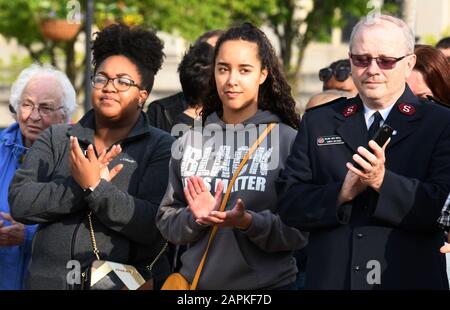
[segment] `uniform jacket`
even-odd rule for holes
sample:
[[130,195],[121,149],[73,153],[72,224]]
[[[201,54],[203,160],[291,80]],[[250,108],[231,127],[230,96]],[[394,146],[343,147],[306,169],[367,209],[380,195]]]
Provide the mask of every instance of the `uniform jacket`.
[[[192,175],[200,176],[213,194],[220,179],[225,185],[224,191],[234,172],[247,151],[270,122],[278,123],[269,135],[257,148],[235,182],[226,207],[229,210],[233,208],[238,198],[242,199],[246,208],[252,214],[252,223],[246,231],[228,227],[220,228],[210,248],[198,285],[198,289],[268,289],[286,286],[294,282],[297,271],[295,261],[292,255],[293,250],[303,247],[306,241],[305,235],[296,229],[288,227],[282,223],[278,215],[274,213],[277,201],[277,195],[273,185],[290,151],[295,135],[295,130],[280,122],[280,118],[269,111],[258,111],[255,115],[243,123],[236,126],[226,125],[215,112],[207,118],[205,132],[189,131],[178,140],[180,155],[171,159],[171,163],[168,188],[158,212],[157,224],[165,238],[177,245],[190,244],[188,248],[181,258],[182,264],[180,271],[191,283],[204,251],[211,231],[210,226],[203,226],[196,223],[184,198],[183,189],[186,178]],[[211,140],[210,137],[222,137],[227,140]],[[247,131],[255,134],[245,135]]]
[[396,130],[386,150],[385,177],[379,194],[370,188],[350,202],[336,207],[337,198],[347,171],[345,164],[350,161],[358,146],[366,146],[368,140],[362,102],[359,97],[339,100],[306,113],[301,123],[292,152],[287,161],[286,169],[277,184],[282,196],[279,205],[281,218],[287,224],[310,232],[308,255],[306,287],[310,289],[448,289],[444,255],[438,253],[444,239],[437,223],[442,207],[450,189],[450,111],[440,106],[417,99],[407,87],[405,91],[395,104],[385,122]]
[[[156,213],[161,199],[167,185],[168,167],[172,137],[158,129],[149,126],[146,117],[142,114],[127,138],[118,142],[123,150],[110,164],[110,168],[120,163],[125,166],[111,182],[102,180],[92,193],[84,192],[71,176],[69,166],[70,136],[77,137],[83,150],[93,142],[95,127],[95,116],[92,109],[75,125],[55,125],[46,130],[34,144],[10,186],[9,197],[13,217],[22,222],[29,224],[40,224],[33,243],[33,252],[26,286],[31,289],[66,289],[71,287],[65,278],[70,270],[65,267],[71,259],[79,261],[83,270],[95,259],[89,234],[87,212],[92,211],[95,236],[101,259],[141,266],[148,265],[162,248],[165,242],[154,224]],[[167,259],[163,259],[155,272],[155,278],[168,271]]]
[[[0,212],[10,213],[8,201],[8,187],[20,163],[21,159],[26,153],[28,149],[22,144],[22,134],[18,123],[14,123],[0,133]],[[24,277],[31,255],[31,243],[36,229],[36,225],[26,225],[25,235],[25,239],[23,244],[19,246],[0,247],[0,290],[12,289],[17,290],[23,288]],[[5,227],[10,225],[9,221],[3,220]]]

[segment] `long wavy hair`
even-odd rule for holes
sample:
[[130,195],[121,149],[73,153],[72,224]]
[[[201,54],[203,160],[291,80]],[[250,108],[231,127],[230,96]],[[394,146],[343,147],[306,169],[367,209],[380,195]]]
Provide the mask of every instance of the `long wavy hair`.
[[[266,80],[259,86],[258,101],[258,108],[262,110],[268,110],[280,117],[282,122],[294,128],[298,128],[299,116],[295,109],[295,101],[291,94],[291,89],[282,71],[277,57],[273,48],[265,34],[259,29],[250,23],[245,23],[240,26],[230,28],[225,33],[221,35],[216,44],[214,55],[214,64],[218,53],[222,44],[227,41],[242,40],[256,43],[258,47],[258,56],[262,65],[262,69],[267,69],[268,73]],[[206,98],[203,107],[202,114],[203,122],[211,114],[215,112],[222,112],[223,108],[222,103],[218,94],[214,74],[214,65],[211,71],[209,92]]]
[[414,70],[421,72],[427,85],[433,93],[433,97],[440,102],[450,106],[450,63],[442,52],[432,46],[422,45],[416,45],[414,53],[416,54],[417,58]]

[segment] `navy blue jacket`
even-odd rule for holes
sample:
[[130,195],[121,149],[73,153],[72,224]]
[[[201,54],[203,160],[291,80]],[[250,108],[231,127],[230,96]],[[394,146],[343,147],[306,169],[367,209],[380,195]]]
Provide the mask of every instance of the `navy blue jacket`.
[[444,255],[438,253],[444,239],[436,221],[450,189],[450,110],[427,101],[421,101],[407,88],[393,107],[385,122],[394,128],[396,132],[386,150],[386,174],[379,194],[370,188],[359,195],[352,201],[337,207],[336,201],[347,171],[345,164],[350,161],[358,146],[367,146],[367,128],[365,123],[363,104],[359,97],[347,99],[343,98],[333,103],[307,112],[302,120],[291,154],[286,163],[286,168],[276,184],[280,192],[279,213],[284,222],[303,231],[310,231],[306,280],[306,288],[313,289],[448,289]]

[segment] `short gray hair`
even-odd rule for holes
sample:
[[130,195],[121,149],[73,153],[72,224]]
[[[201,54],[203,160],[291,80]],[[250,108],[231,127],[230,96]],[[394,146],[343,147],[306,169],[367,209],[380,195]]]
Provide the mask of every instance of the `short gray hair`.
[[62,97],[61,102],[63,106],[66,122],[69,122],[77,107],[75,89],[65,73],[56,69],[52,66],[48,65],[33,64],[21,71],[18,77],[11,87],[11,92],[9,100],[10,104],[17,113],[22,94],[30,80],[41,75],[49,75],[55,78],[59,82],[62,92]]
[[378,15],[369,15],[364,17],[353,27],[350,38],[350,43],[349,48],[351,52],[355,35],[364,25],[369,27],[376,24],[382,24],[388,22],[395,25],[401,29],[404,35],[405,41],[405,46],[407,49],[407,53],[411,54],[414,53],[415,37],[413,30],[401,19],[390,15],[384,14]]

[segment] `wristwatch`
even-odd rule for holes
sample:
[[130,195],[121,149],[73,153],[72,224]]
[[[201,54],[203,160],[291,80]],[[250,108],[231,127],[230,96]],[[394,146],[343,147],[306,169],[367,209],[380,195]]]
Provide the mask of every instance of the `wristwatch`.
[[98,185],[99,185],[100,181],[100,179],[94,186],[90,186],[87,188],[82,190],[87,194],[85,195],[87,195],[93,192]]
[[87,195],[88,195],[94,191],[96,189],[93,187],[89,187],[85,189],[83,189],[83,192]]

